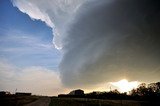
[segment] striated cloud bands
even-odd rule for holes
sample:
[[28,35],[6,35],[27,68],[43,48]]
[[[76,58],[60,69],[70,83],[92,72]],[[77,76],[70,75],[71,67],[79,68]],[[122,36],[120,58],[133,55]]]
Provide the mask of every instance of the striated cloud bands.
[[[59,66],[60,68],[60,74],[63,84],[69,87],[75,87],[90,86],[96,84],[105,82],[118,80],[123,78],[127,78],[131,80],[138,80],[147,82],[158,81],[160,74],[160,66],[159,68],[160,60],[160,38],[159,36],[160,32],[159,28],[160,28],[160,0],[100,0],[102,1],[96,0],[75,0],[63,0],[39,1],[29,0],[25,3],[21,0],[13,0],[14,5],[18,7],[21,11],[27,14],[32,18],[36,19],[40,19],[48,25],[53,28],[54,36],[54,43],[57,48],[61,49],[63,56],[63,58]],[[30,10],[30,6],[32,6],[37,9],[31,9]],[[36,16],[32,16],[36,14],[40,14]],[[41,12],[36,12],[36,10]],[[54,24],[54,27],[51,25]]]

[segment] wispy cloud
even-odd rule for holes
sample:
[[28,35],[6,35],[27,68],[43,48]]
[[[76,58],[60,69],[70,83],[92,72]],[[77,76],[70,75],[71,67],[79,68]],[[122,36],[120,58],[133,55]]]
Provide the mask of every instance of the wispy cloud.
[[5,61],[0,61],[0,90],[7,90],[12,92],[13,93],[14,93],[16,88],[18,90],[16,91],[28,92],[32,92],[33,94],[42,95],[58,95],[59,92],[65,92],[65,90],[62,85],[60,81],[59,74],[53,70],[49,70],[43,67],[39,67],[35,66],[22,69],[15,67],[17,66],[12,65]]
[[[0,46],[1,48],[5,46],[3,45],[8,45],[13,47],[11,48],[17,47],[21,47],[22,50],[28,47],[33,47],[38,49],[38,48],[42,50],[45,49],[54,49],[54,47],[52,43],[53,42],[46,42],[42,40],[44,39],[39,36],[40,37],[36,37],[36,36],[31,34],[27,34],[26,32],[17,31],[11,30],[10,32],[10,30],[3,36],[2,34],[0,38],[1,38],[0,41],[1,44],[5,44]],[[4,49],[7,48],[6,46]],[[2,48],[1,50],[3,50]]]
[[[16,30],[12,29],[14,30],[9,30],[3,35],[0,36],[0,57],[2,58],[6,58],[15,64],[21,67],[36,65],[50,67],[51,69],[51,67],[55,69],[58,67],[59,62],[61,58],[60,52],[56,49],[54,47],[52,42],[47,41],[43,39],[43,37],[37,35],[29,34],[28,33]],[[53,58],[55,59],[50,59]]]

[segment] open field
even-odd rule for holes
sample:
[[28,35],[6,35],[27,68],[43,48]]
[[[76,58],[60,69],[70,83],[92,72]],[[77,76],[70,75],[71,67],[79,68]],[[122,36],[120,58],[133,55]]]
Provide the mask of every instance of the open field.
[[49,106],[160,106],[160,102],[157,101],[157,102],[140,101],[126,100],[102,100],[94,99],[78,98],[52,98],[52,99]]
[[0,96],[0,106],[24,106],[24,105],[35,101],[39,99],[40,98],[42,97],[34,96],[22,96],[12,95],[8,95],[6,96]]
[[160,106],[160,101],[142,101],[126,100],[114,100],[100,99],[96,99],[80,98],[67,98],[49,97],[33,96],[19,96],[11,95],[13,96],[8,96],[0,97],[0,106]]

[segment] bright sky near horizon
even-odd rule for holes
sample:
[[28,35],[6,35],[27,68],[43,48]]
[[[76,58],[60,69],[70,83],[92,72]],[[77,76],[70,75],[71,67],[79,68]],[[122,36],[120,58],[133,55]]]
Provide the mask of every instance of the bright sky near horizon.
[[140,82],[145,82],[147,83],[159,81],[160,71],[160,45],[159,29],[160,25],[160,9],[159,7],[160,1],[156,0],[140,0],[100,0],[37,0],[0,0],[0,90],[6,90],[14,93],[17,88],[17,91],[30,92],[34,94],[47,95],[56,95],[60,93],[66,93],[73,89],[81,88],[87,92],[95,90],[103,90],[101,91],[109,90],[110,86],[114,88],[120,87],[118,90],[125,91],[121,85],[128,86],[128,90],[136,86]]

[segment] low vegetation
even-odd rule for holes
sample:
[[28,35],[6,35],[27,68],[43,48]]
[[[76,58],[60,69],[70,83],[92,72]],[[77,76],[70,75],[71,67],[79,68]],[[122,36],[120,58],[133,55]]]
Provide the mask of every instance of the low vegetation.
[[32,102],[35,101],[41,97],[35,96],[24,96],[10,95],[6,95],[4,96],[0,96],[0,106],[23,106],[24,105]]
[[142,101],[125,100],[113,100],[99,99],[95,99],[79,98],[52,98],[52,99],[49,106],[160,106],[160,103],[158,102]]

